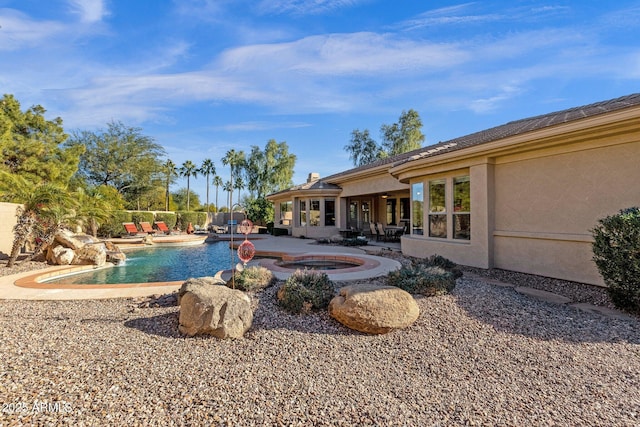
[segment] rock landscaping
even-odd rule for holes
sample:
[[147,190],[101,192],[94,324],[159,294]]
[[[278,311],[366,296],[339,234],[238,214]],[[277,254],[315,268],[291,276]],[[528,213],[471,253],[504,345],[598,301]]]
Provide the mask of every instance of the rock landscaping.
[[[254,321],[239,339],[217,339],[207,334],[190,337],[180,332],[182,305],[205,284],[194,280],[179,293],[148,298],[83,301],[0,301],[0,397],[0,425],[141,425],[150,426],[185,425],[485,425],[627,426],[640,424],[640,320],[636,317],[609,317],[565,304],[549,303],[516,291],[519,286],[559,292],[576,301],[572,295],[583,295],[583,302],[607,302],[601,289],[520,274],[467,269],[449,294],[427,297],[419,295],[412,297],[421,315],[405,328],[378,335],[358,332],[333,319],[325,308],[293,314],[279,304],[276,284],[249,296]],[[385,277],[356,283],[335,283],[335,291],[347,287],[365,292],[369,286],[384,287]],[[205,279],[208,288],[226,289]]]

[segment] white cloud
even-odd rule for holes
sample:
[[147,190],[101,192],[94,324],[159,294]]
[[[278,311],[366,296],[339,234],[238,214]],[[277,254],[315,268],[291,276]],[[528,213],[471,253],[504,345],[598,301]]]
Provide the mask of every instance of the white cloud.
[[104,0],[68,0],[72,13],[76,14],[80,16],[80,21],[84,23],[93,23],[102,21],[103,18],[109,14],[104,3]]
[[362,0],[262,0],[259,4],[258,9],[260,12],[268,14],[282,14],[307,15],[324,14],[339,9],[352,7],[364,1]]
[[51,21],[37,21],[20,12],[10,9],[0,9],[0,51],[17,51],[23,48],[36,47],[42,42],[61,33],[65,30],[65,26],[57,22]]
[[302,122],[280,122],[248,121],[246,122],[234,123],[212,129],[215,130],[223,130],[228,132],[243,131],[260,131],[276,129],[282,129],[286,128],[291,129],[302,128],[311,126],[311,124]]
[[395,74],[410,71],[426,71],[445,68],[463,63],[469,56],[454,44],[438,44],[399,38],[392,35],[369,33],[350,33],[306,37],[290,43],[280,43],[246,46],[228,50],[221,55],[220,67],[237,72],[255,71],[259,69],[263,72],[292,72],[330,76],[364,74],[368,75]]

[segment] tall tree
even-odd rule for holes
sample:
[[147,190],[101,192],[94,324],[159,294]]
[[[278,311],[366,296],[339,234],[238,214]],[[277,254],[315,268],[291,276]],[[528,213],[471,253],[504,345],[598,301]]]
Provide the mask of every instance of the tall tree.
[[186,210],[189,211],[190,209],[190,179],[192,176],[196,178],[198,173],[198,169],[196,165],[191,161],[187,159],[182,165],[179,170],[180,175],[187,178],[187,201]]
[[222,164],[230,166],[230,182],[231,192],[229,195],[229,210],[232,211],[233,210],[232,201],[232,192],[235,187],[234,180],[239,180],[242,176],[242,169],[245,163],[245,155],[243,151],[237,151],[234,149],[230,149],[232,150],[228,150],[225,156],[222,160]]
[[226,193],[227,191],[227,211],[231,211],[231,197],[233,190],[233,186],[231,181],[225,181],[223,188],[223,189]]
[[77,169],[83,147],[68,147],[64,145],[68,136],[63,130],[61,117],[48,121],[44,116],[46,110],[40,105],[34,106],[22,112],[19,102],[11,95],[4,95],[0,100],[0,169],[19,175],[35,184],[46,183],[57,183],[61,185],[67,185]]
[[419,115],[413,108],[406,111],[403,110],[398,122],[391,125],[381,125],[381,131],[384,140],[382,144],[389,156],[391,156],[414,150],[420,148],[426,137],[421,133],[422,123]]
[[238,190],[238,202],[240,202],[240,194],[241,190],[245,188],[245,186],[244,182],[242,178],[239,178],[235,180],[233,184],[234,188]]
[[[172,192],[173,203],[175,204],[176,210],[187,210],[192,209],[196,210],[200,208],[200,203],[198,194],[190,190],[188,192],[186,188],[182,188],[173,193]],[[191,208],[187,209],[187,201],[189,198],[190,207]]]
[[209,206],[209,180],[211,175],[215,175],[216,169],[214,163],[211,159],[205,159],[203,162],[199,171],[206,176],[206,199],[207,213],[210,211]]
[[386,157],[387,153],[370,137],[369,130],[360,131],[358,128],[352,131],[350,144],[345,146],[345,150],[350,153],[350,158],[353,162],[354,166],[359,166],[371,163],[379,159]]
[[352,131],[350,144],[345,146],[345,150],[350,153],[350,158],[353,162],[355,166],[361,166],[383,158],[400,154],[420,148],[425,139],[421,131],[422,123],[418,113],[414,110],[403,111],[398,122],[390,125],[383,124],[380,129],[383,140],[382,144],[376,143],[371,137],[368,130],[361,131],[357,129]]
[[224,184],[221,177],[217,175],[213,178],[212,184],[216,187],[216,201],[215,203],[216,211],[220,211],[220,207],[218,203],[218,195],[219,187],[224,185],[222,184]]
[[271,193],[287,188],[291,186],[296,157],[294,154],[290,154],[288,150],[288,146],[286,142],[277,143],[274,139],[270,139],[267,143],[263,151],[257,146],[253,146],[250,154],[245,164],[245,174],[247,178],[247,187],[253,197],[258,198],[262,198]]
[[95,132],[85,131],[75,132],[67,143],[70,147],[81,146],[87,148],[80,159],[80,167],[78,173],[85,178],[91,185],[110,185],[116,188],[124,197],[130,205],[136,204],[141,194],[152,189],[154,185],[154,179],[162,174],[162,158],[166,154],[163,147],[158,144],[150,137],[143,135],[140,128],[126,126],[120,122],[110,122],[107,129]]
[[163,169],[165,188],[165,211],[169,211],[170,193],[169,191],[170,185],[174,183],[176,178],[179,176],[178,172],[177,167],[174,162],[169,159],[163,164]]

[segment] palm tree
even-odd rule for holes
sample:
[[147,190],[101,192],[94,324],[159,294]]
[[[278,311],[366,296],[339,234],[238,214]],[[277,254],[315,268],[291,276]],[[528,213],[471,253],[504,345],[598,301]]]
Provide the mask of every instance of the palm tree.
[[207,213],[209,213],[209,181],[210,175],[215,175],[216,171],[215,166],[213,161],[209,159],[205,159],[203,162],[199,172],[206,176],[206,197]]
[[220,186],[223,186],[224,182],[223,184],[222,178],[216,175],[217,176],[214,176],[212,183],[216,188],[216,204],[215,202],[216,210],[219,211],[220,209],[219,210],[218,200],[218,190]]
[[238,178],[234,183],[234,188],[238,190],[238,203],[240,200],[240,191],[245,188],[245,186],[242,178]]
[[165,211],[169,211],[169,203],[170,197],[169,188],[170,184],[174,182],[174,179],[178,176],[178,172],[175,164],[170,160],[168,160],[164,163],[163,168],[165,176]]
[[23,204],[17,210],[18,221],[14,227],[14,239],[10,256],[6,267],[11,267],[15,264],[21,249],[32,236],[37,237],[37,244],[34,256],[39,253],[52,243],[56,232],[73,221],[76,198],[65,188],[55,184],[48,183],[37,185],[20,176],[0,171],[0,180],[2,184],[0,190],[0,199],[4,201]]
[[76,214],[77,218],[88,224],[90,230],[93,237],[97,237],[97,232],[99,223],[106,221],[113,216],[111,205],[104,195],[100,192],[100,187],[96,187],[88,192],[81,188],[77,190],[78,200],[78,208]]
[[[231,191],[235,188],[234,179],[239,180],[241,177],[241,169],[245,162],[245,155],[243,151],[235,151],[235,149],[230,149],[226,154],[222,161],[224,165],[230,165],[230,183]],[[229,198],[229,210],[231,213],[232,207],[232,193],[230,193]]]
[[233,189],[231,181],[226,181],[223,186],[223,190],[227,192],[227,200],[229,208],[230,208],[231,202],[231,196]]
[[197,177],[198,169],[195,164],[191,161],[187,159],[182,165],[179,170],[180,175],[187,178],[187,211],[191,210],[190,209],[190,177],[193,176],[194,178]]

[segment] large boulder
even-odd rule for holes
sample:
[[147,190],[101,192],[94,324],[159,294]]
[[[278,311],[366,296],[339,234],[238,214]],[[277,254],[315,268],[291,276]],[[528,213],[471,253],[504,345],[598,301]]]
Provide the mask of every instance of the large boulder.
[[75,257],[73,261],[73,265],[91,265],[102,266],[105,264],[107,257],[107,252],[105,246],[99,243],[97,244],[88,244],[81,248],[75,251]]
[[50,264],[59,265],[69,265],[72,263],[75,256],[75,253],[73,249],[62,246],[54,246],[51,250],[47,252],[47,260]]
[[62,229],[56,233],[54,241],[63,246],[67,248],[73,249],[74,251],[82,248],[88,243],[93,241],[93,237],[88,235],[80,234],[75,234],[71,231],[66,229]]
[[419,308],[413,297],[407,291],[391,286],[381,286],[366,284],[355,284],[341,288],[338,295],[332,299],[328,307],[330,315],[339,322],[351,329],[371,334],[382,334],[397,329],[408,327],[416,321],[419,315]]
[[244,292],[224,287],[224,282],[212,277],[190,279],[184,282],[178,294],[178,303],[180,307],[179,320],[179,332],[191,336],[198,334],[208,334],[218,338],[241,338],[251,326],[253,319],[253,312],[250,299]]

